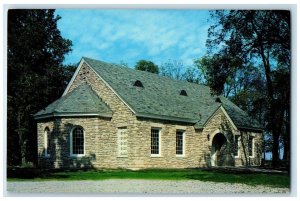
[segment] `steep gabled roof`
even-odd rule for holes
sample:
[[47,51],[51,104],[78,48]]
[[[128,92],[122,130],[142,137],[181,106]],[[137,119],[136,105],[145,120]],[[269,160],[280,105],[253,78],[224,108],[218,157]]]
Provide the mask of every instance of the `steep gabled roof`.
[[44,109],[40,111],[34,115],[35,119],[39,119],[44,118],[55,116],[94,116],[111,117],[112,113],[111,109],[101,100],[88,84],[82,84],[72,91],[49,105]]
[[[262,129],[258,122],[252,119],[243,111],[227,99],[223,97],[212,96],[209,87],[202,85],[172,79],[147,72],[132,69],[113,64],[111,64],[89,58],[83,57],[83,59],[117,94],[134,112],[137,117],[149,117],[159,119],[172,120],[184,122],[194,123],[196,128],[202,128],[215,111],[222,105],[232,120],[236,127],[248,129]],[[138,80],[138,85],[136,84]]]
[[224,97],[221,97],[222,105],[231,119],[234,123],[239,129],[258,129],[263,130],[262,126],[258,123],[258,121],[252,118],[250,118],[248,114],[233,103]]

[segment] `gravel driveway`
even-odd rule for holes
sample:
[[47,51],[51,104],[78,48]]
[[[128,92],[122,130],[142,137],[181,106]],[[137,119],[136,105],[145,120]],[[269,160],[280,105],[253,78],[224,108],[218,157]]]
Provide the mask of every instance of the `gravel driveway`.
[[7,182],[7,191],[11,192],[34,193],[170,193],[178,193],[182,194],[191,193],[205,194],[216,193],[285,193],[285,194],[289,193],[289,188],[273,188],[262,186],[251,186],[243,184],[233,184],[223,183],[205,182],[192,180],[178,181],[152,180],[110,179],[111,180],[89,181],[46,181],[36,182],[38,181],[30,182]]

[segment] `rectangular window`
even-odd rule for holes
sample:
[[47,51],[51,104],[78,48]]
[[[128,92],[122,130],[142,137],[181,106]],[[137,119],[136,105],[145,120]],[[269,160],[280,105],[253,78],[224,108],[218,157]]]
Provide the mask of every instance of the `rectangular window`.
[[183,155],[184,153],[183,147],[184,145],[183,146],[184,140],[184,132],[182,131],[176,131],[176,155]]
[[249,136],[248,149],[249,153],[249,157],[253,157],[253,141],[254,143],[253,139],[254,140],[253,136]]
[[234,137],[234,156],[237,157],[239,156],[239,142],[240,136],[236,135]]
[[125,128],[120,128],[119,127],[117,136],[118,144],[118,157],[126,157],[128,156],[127,147],[127,129]]
[[160,153],[160,130],[158,129],[151,129],[151,155],[159,155]]

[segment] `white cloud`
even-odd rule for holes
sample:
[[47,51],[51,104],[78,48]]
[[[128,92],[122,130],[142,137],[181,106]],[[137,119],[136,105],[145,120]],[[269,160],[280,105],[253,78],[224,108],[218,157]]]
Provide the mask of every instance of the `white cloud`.
[[100,53],[108,58],[114,56],[117,60],[123,57],[122,53],[127,52],[125,53],[132,61],[135,57],[144,58],[154,58],[154,60],[181,59],[185,62],[191,61],[195,58],[198,58],[205,49],[205,43],[208,25],[202,23],[203,19],[207,15],[202,15],[196,11],[170,11],[157,10],[153,11],[145,10],[76,10],[58,10],[62,17],[59,23],[59,27],[62,31],[64,37],[69,38],[75,43],[73,48],[77,52],[82,52],[82,55],[86,55],[84,51],[92,52],[96,52],[93,56]]

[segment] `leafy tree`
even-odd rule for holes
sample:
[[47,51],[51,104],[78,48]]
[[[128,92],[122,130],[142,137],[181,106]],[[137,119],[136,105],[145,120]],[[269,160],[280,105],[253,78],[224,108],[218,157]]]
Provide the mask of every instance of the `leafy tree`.
[[200,83],[199,70],[195,67],[187,67],[183,75],[183,80],[185,80],[192,83],[196,83],[198,84]]
[[203,84],[208,85],[209,76],[208,73],[208,69],[210,68],[212,59],[207,56],[205,56],[199,59],[195,59],[194,62],[195,67],[197,67],[199,69],[200,73],[200,82]]
[[8,75],[8,81],[7,85],[8,89],[7,95],[8,115],[7,119],[8,123],[7,127],[8,151],[8,162],[10,165],[22,163],[35,160],[37,155],[36,151],[37,149],[36,123],[33,118],[32,115],[53,101],[60,97],[74,68],[69,67],[65,68],[62,63],[64,59],[64,55],[71,51],[71,40],[63,39],[57,27],[57,21],[61,18],[54,15],[54,10],[30,10],[14,9],[8,11],[8,51],[7,55]]
[[[254,64],[258,67],[258,72],[265,80],[265,85],[261,85],[261,91],[266,93],[266,126],[267,130],[271,132],[273,141],[272,148],[272,162],[273,166],[278,166],[279,158],[279,140],[283,125],[286,108],[280,107],[281,105],[289,105],[290,99],[286,100],[288,103],[283,104],[283,99],[278,98],[282,92],[275,83],[278,77],[273,73],[282,67],[289,76],[290,72],[290,12],[279,10],[273,11],[233,10],[228,11],[222,10],[210,12],[215,23],[209,28],[207,44],[208,50],[208,55],[211,59],[209,69],[207,69],[208,79],[208,83],[215,93],[219,94],[223,92],[224,86],[228,79],[235,77],[237,72],[243,72]],[[290,84],[282,86],[285,91],[290,91]]]
[[[204,84],[206,84],[210,86],[214,93],[218,94],[223,93],[225,97],[228,97],[232,92],[235,82],[234,83],[234,78],[236,74],[235,72],[228,72],[228,71],[223,70],[229,66],[225,66],[226,62],[219,58],[216,57],[218,56],[212,57],[204,56],[203,58],[199,59],[194,62],[200,71],[202,75]],[[220,80],[220,82],[215,82],[216,78]],[[218,65],[220,64],[225,64],[223,65]]]
[[137,62],[135,66],[135,69],[138,70],[145,71],[157,74],[159,73],[159,69],[157,65],[152,62],[152,61],[141,60]]
[[171,78],[177,80],[184,80],[193,83],[200,83],[201,80],[200,75],[199,69],[196,68],[198,67],[192,66],[184,66],[183,62],[175,60],[168,60],[168,61],[164,63],[159,67],[160,71],[160,75]]

